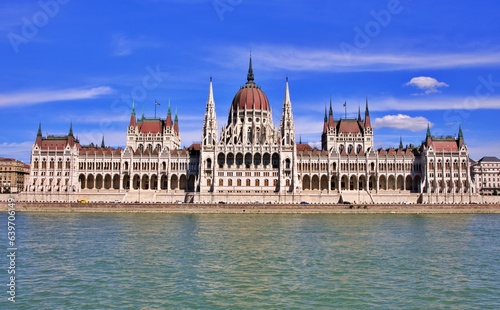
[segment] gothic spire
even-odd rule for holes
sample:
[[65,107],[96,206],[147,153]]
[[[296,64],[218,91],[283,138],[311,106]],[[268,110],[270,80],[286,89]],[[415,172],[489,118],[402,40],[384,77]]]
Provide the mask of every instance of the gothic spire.
[[426,138],[431,138],[431,134],[429,122],[427,126]]
[[104,136],[103,134],[101,144],[101,148],[105,148],[105,145]]
[[370,114],[369,116],[368,100],[366,96],[366,100],[365,115],[365,128],[371,127]]
[[41,137],[42,136],[41,121],[39,124],[37,135],[37,137]]
[[69,131],[68,136],[73,136],[72,122],[70,122],[70,127]]
[[325,124],[327,121],[327,108],[325,103],[325,107],[324,120]]
[[217,126],[215,108],[215,103],[213,93],[212,77],[210,77],[208,96],[206,104],[206,110],[204,118],[202,138],[202,147],[205,145],[213,145],[217,140],[218,127]]
[[333,116],[332,102],[332,98],[330,96],[330,103],[329,112],[329,116]]
[[400,138],[399,149],[403,149],[403,145],[402,138],[400,135]]
[[282,145],[294,145],[295,130],[293,118],[291,101],[290,96],[288,81],[288,77],[287,76],[285,86],[285,91],[283,105],[281,121],[280,127],[280,131],[282,139]]
[[176,111],[174,121],[174,132],[178,134],[179,132],[178,116],[178,112],[176,107]]
[[459,130],[458,137],[462,139],[464,138],[463,135],[461,124],[459,126]]
[[252,66],[252,58],[250,53],[249,67],[247,77],[247,82],[250,83],[254,83],[254,76]]
[[358,104],[358,117],[357,119],[360,123],[361,120],[360,107]]

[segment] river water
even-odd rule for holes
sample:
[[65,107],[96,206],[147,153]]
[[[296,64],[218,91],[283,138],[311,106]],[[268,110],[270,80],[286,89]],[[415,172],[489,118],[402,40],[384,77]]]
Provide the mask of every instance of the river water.
[[[179,215],[167,214],[56,214],[18,213],[16,220],[16,304],[9,302],[7,292],[9,259],[4,255],[0,262],[4,288],[0,303],[0,309],[300,309],[365,309],[369,308],[418,309],[440,308],[467,309],[499,309],[500,302],[500,215],[338,215],[208,214]],[[7,255],[7,216],[4,212],[1,216],[0,241]]]

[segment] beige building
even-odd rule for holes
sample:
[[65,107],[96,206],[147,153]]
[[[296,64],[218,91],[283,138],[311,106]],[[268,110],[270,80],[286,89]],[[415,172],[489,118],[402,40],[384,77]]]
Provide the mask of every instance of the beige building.
[[25,179],[29,174],[30,170],[30,166],[18,160],[11,158],[0,158],[0,193],[17,193],[21,192],[24,188],[25,183]]
[[485,195],[500,195],[500,160],[496,157],[491,156],[487,156],[482,158],[476,162],[472,166],[472,176],[477,189],[480,194]]
[[80,199],[131,202],[228,202],[297,203],[301,202],[334,203],[345,201],[367,203],[408,202],[470,202],[475,194],[475,187],[471,180],[468,150],[460,127],[457,137],[432,137],[429,127],[424,141],[418,146],[399,146],[387,149],[375,149],[375,136],[370,117],[369,106],[367,99],[363,118],[360,111],[355,119],[334,117],[333,105],[325,112],[321,136],[322,148],[318,149],[297,141],[289,85],[286,78],[279,126],[274,126],[272,116],[272,106],[263,90],[256,84],[250,58],[246,83],[237,91],[230,105],[226,125],[219,131],[213,85],[210,79],[203,123],[200,129],[201,142],[182,150],[178,116],[173,119],[169,108],[166,118],[137,118],[133,105],[126,133],[126,144],[123,149],[106,147],[103,142],[100,146],[82,146],[74,136],[71,124],[68,135],[43,137],[40,127],[32,149],[30,179],[25,188],[36,200],[75,200]]

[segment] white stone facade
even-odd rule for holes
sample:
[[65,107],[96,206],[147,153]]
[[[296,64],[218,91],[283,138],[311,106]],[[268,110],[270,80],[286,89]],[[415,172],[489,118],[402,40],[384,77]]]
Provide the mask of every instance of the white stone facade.
[[173,122],[170,111],[165,119],[141,117],[138,121],[133,106],[130,122],[126,131],[127,141],[124,149],[81,145],[73,136],[72,128],[67,136],[42,138],[40,128],[32,153],[30,180],[25,189],[39,198],[66,195],[68,200],[89,199],[116,200],[124,202],[169,202],[173,201],[194,202],[260,202],[265,203],[302,202],[336,203],[343,200],[371,203],[394,201],[431,202],[469,202],[476,191],[471,179],[468,152],[461,129],[458,138],[436,138],[431,136],[429,128],[423,145],[384,149],[374,150],[374,134],[370,119],[368,100],[365,107],[364,120],[359,112],[357,119],[334,118],[331,102],[329,112],[325,111],[323,132],[321,136],[322,149],[316,149],[297,141],[289,86],[286,80],[279,127],[273,125],[271,106],[264,92],[254,81],[251,59],[246,84],[242,86],[233,99],[226,124],[219,133],[212,79],[210,81],[203,125],[201,129],[201,143],[182,150],[177,114]]

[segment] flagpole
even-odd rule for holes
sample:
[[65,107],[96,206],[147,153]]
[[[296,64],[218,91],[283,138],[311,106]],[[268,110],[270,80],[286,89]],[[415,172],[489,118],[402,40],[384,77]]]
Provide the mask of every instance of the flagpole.
[[157,102],[155,98],[155,105],[154,103],[155,109],[155,114],[154,118],[156,119],[156,110]]

